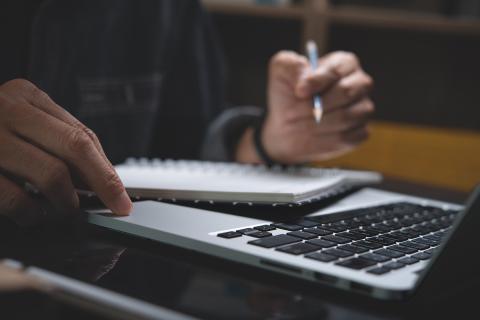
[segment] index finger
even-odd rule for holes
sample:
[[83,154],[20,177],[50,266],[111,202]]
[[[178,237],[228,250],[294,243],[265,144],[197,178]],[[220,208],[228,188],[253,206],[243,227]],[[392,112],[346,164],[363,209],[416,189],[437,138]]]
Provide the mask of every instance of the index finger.
[[307,98],[311,97],[314,93],[320,93],[326,90],[330,87],[340,79],[340,77],[330,65],[320,65],[316,70],[308,72],[306,76],[300,80],[296,87],[296,95],[300,98]]
[[326,55],[319,60],[319,65],[317,69],[308,73],[297,85],[297,93],[302,98],[307,98],[317,93],[321,93],[327,90],[342,78],[354,72],[360,68],[360,64],[357,57],[351,53],[342,51],[338,51]]
[[81,129],[73,127],[58,119],[38,109],[23,105],[16,106],[25,110],[18,110],[18,114],[24,114],[28,112],[28,117],[16,116],[13,123],[12,130],[19,135],[33,142],[44,150],[54,155],[63,160],[77,171],[90,188],[95,192],[104,203],[108,207],[117,214],[125,215],[130,212],[132,204],[120,179],[109,162],[103,158],[88,135]]
[[[27,80],[19,79],[8,81],[7,85],[11,86],[15,89],[16,88],[20,96],[12,95],[11,98],[20,102],[26,102],[38,108],[54,117],[59,119],[74,127],[76,127],[84,131],[90,138],[93,142],[95,146],[105,160],[108,161],[103,149],[96,135],[66,110],[53,101],[49,96],[49,95]],[[24,98],[19,101],[18,97]]]

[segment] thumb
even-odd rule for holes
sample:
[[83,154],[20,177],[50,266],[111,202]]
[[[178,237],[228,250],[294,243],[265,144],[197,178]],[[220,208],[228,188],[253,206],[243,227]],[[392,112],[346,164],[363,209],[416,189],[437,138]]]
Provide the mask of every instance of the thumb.
[[289,83],[294,87],[298,81],[303,75],[307,69],[308,65],[307,59],[303,56],[293,51],[280,51],[271,58],[269,68],[269,75],[271,81],[279,81],[277,80],[285,81]]

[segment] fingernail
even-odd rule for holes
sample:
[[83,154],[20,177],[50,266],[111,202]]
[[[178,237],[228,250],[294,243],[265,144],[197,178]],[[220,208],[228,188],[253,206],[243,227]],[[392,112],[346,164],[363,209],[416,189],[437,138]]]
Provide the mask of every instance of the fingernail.
[[125,191],[116,199],[115,204],[115,208],[113,208],[113,210],[115,214],[124,216],[129,215],[132,209],[132,203],[126,191]]
[[72,196],[72,202],[73,208],[78,209],[80,206],[80,201],[77,193],[75,191]]

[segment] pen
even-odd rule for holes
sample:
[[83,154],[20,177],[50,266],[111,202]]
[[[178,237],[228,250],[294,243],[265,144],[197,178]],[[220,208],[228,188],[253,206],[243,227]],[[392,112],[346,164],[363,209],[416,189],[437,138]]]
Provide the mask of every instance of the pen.
[[[310,64],[312,70],[316,70],[318,66],[318,52],[316,44],[314,41],[311,40],[306,42],[306,50],[307,54]],[[323,110],[322,101],[320,96],[318,93],[313,96],[313,105],[314,107],[313,112],[315,120],[317,124],[320,123],[321,117],[322,119]]]

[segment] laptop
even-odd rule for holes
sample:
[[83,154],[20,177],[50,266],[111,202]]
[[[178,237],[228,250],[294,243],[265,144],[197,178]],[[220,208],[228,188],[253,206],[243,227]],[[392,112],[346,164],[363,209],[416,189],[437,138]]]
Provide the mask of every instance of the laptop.
[[444,292],[449,292],[463,284],[469,283],[478,272],[480,266],[472,254],[476,252],[479,246],[476,236],[480,225],[480,187],[478,187],[464,206],[445,202],[369,188],[362,189],[325,208],[314,210],[300,217],[283,212],[275,220],[242,216],[154,201],[135,202],[133,213],[126,217],[114,217],[106,210],[90,210],[88,218],[90,223],[129,234],[196,251],[317,283],[386,300],[397,300],[415,296],[434,296]]

